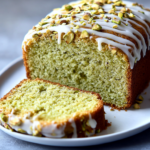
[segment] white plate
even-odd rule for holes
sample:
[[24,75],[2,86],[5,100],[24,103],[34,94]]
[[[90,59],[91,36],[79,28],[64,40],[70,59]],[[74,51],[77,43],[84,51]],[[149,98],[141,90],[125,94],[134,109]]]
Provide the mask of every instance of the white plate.
[[[93,137],[84,138],[64,139],[58,139],[34,137],[29,135],[19,134],[21,133],[12,132],[0,126],[0,129],[7,133],[8,134],[16,138],[26,141],[45,145],[60,146],[84,146],[100,144],[114,141],[125,138],[138,133],[150,127],[150,91],[150,86],[142,93],[147,92],[147,94],[142,94],[144,98],[144,102],[140,105],[142,107],[138,110],[134,110],[136,109],[131,108],[126,111],[122,110],[120,111],[116,110],[114,111],[110,111],[110,107],[106,106],[105,105],[106,119],[113,123],[112,124],[112,125],[105,130],[101,132],[99,136]],[[1,97],[7,93],[17,84],[23,79],[26,78],[25,69],[24,67],[22,58],[18,58],[8,66],[4,69],[1,72],[0,82],[1,86]]]

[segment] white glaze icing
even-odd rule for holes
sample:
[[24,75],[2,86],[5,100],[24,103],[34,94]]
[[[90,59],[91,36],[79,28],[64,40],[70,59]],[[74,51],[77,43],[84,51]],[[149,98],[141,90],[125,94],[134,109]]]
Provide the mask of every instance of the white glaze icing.
[[[130,68],[133,69],[134,67],[135,60],[140,60],[141,56],[141,51],[143,51],[143,56],[145,56],[147,48],[149,48],[150,44],[149,36],[150,34],[150,29],[147,23],[148,22],[150,22],[150,12],[147,11],[143,9],[138,6],[132,6],[132,2],[124,1],[123,1],[126,5],[127,8],[131,9],[135,17],[134,19],[122,18],[124,19],[120,21],[123,23],[117,27],[119,28],[115,29],[111,27],[115,24],[110,21],[109,22],[105,22],[106,18],[100,19],[96,19],[96,23],[100,24],[101,25],[103,29],[113,31],[119,34],[125,35],[135,40],[138,45],[137,49],[135,45],[135,44],[130,41],[130,40],[108,33],[94,31],[91,29],[86,29],[90,34],[94,34],[100,37],[95,40],[98,42],[98,49],[100,50],[102,49],[101,44],[104,43],[111,45],[110,44],[116,47],[121,49],[128,57],[130,64]],[[32,31],[34,30],[29,31],[27,35],[25,37],[23,42],[24,50],[26,50],[26,48],[24,42],[32,38],[33,35],[37,33],[44,33],[49,29],[49,30],[58,32],[58,44],[61,44],[61,34],[69,32],[70,30],[75,31],[76,29],[71,25],[61,25],[50,27],[48,27],[50,25],[48,24],[47,24],[42,27],[46,27],[48,29],[44,29],[40,31]],[[82,32],[86,28],[83,28],[81,23],[79,22],[83,20],[82,17],[85,12],[91,13],[93,10],[89,11],[85,11],[75,15],[76,17],[76,22],[73,20],[69,21],[75,25],[79,25],[81,27],[77,30]],[[142,28],[147,36],[148,41],[148,45],[147,46],[143,36],[140,32],[136,30],[131,26],[130,22]],[[112,4],[104,4],[103,9],[107,12],[112,8]],[[62,14],[62,9],[58,9],[60,10],[55,10],[49,14],[47,15],[56,14]],[[112,18],[114,17],[120,20],[120,18],[114,14],[110,14],[106,13],[105,15]],[[77,4],[73,7],[75,8],[82,5],[79,1],[71,3]],[[91,28],[91,24],[88,23],[88,21],[84,20],[85,24],[86,23],[85,27],[87,27]],[[143,26],[136,23],[136,20],[142,23],[146,26],[146,30]],[[56,21],[70,19],[69,14],[67,18],[56,19]],[[116,5],[117,12],[121,10],[122,7],[117,7]],[[44,22],[49,22],[53,20],[51,18],[47,20]],[[130,48],[133,52],[133,57],[129,51]],[[113,40],[108,40],[108,38],[113,39],[117,42],[111,41]],[[143,10],[144,14],[140,12],[138,12]],[[101,16],[99,15],[94,15],[99,17]],[[135,36],[137,35],[140,39],[139,39]],[[124,25],[128,23],[128,26]],[[72,28],[72,29],[69,28],[73,27]],[[35,25],[38,26],[40,25]]]
[[[22,130],[26,131],[26,133],[31,135],[36,131],[34,130],[39,130],[39,126],[41,130],[40,132],[41,134],[47,137],[54,138],[61,138],[65,136],[65,132],[64,132],[66,125],[66,123],[62,124],[59,124],[59,127],[58,124],[54,121],[53,121],[48,125],[42,125],[39,121],[35,120],[38,118],[38,115],[32,118],[30,113],[24,115],[22,124],[19,126],[15,126],[10,124],[10,120],[11,121],[15,119],[20,119],[22,118],[15,115],[14,114],[14,110],[12,110],[12,112],[8,115],[8,119],[7,124],[11,126],[11,128],[15,130],[16,131],[18,131],[18,129],[22,129]],[[74,113],[73,118],[70,118],[69,121],[70,122],[72,127],[73,127],[73,133],[72,138],[77,138],[77,129],[76,124],[74,120],[75,115]],[[88,135],[87,136],[95,134],[95,129],[97,124],[96,120],[95,120],[91,118],[91,114],[89,114],[89,118],[88,123],[89,121],[89,125],[93,130],[93,132]],[[0,117],[0,122],[3,126],[5,123],[5,121],[4,123]]]

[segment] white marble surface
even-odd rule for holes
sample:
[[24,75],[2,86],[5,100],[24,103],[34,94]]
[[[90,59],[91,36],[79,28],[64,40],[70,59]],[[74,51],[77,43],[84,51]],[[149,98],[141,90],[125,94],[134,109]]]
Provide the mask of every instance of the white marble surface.
[[[63,4],[67,4],[70,0],[0,0],[0,71],[13,60],[22,55],[21,46],[22,41],[24,37],[24,36],[30,28],[38,22],[47,14],[54,8],[59,7]],[[96,150],[101,149],[112,149],[127,150],[125,149],[132,150],[150,150],[150,129],[147,130],[137,135],[118,141],[111,143],[96,146],[79,148],[71,148],[72,149],[87,149],[85,150],[92,149]],[[64,148],[45,146],[30,143],[19,140],[11,137],[1,131],[0,132],[0,150],[31,150],[29,149],[36,150],[46,150],[51,149],[58,150],[60,149],[69,150],[70,148]],[[136,1],[141,3],[147,7],[150,7],[150,1],[148,0],[136,0]]]

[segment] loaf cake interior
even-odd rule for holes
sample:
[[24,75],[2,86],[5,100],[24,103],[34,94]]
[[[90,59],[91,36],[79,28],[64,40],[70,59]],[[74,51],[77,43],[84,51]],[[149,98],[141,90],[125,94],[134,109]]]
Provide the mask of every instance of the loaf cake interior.
[[28,81],[24,82],[21,86],[11,92],[11,93],[5,100],[1,100],[0,103],[0,109],[4,111],[2,112],[5,114],[9,114],[14,110],[15,110],[15,114],[19,116],[24,116],[24,115],[29,113],[30,111],[33,116],[31,117],[37,116],[35,120],[50,121],[58,121],[56,122],[67,120],[69,116],[70,118],[74,113],[83,112],[87,112],[96,108],[98,104],[97,95],[94,95],[90,93],[81,92],[77,90],[69,89],[67,87],[51,84],[39,80],[37,81]]
[[126,75],[129,64],[125,61],[124,56],[120,53],[116,53],[115,49],[113,54],[111,50],[110,51],[108,46],[104,45],[103,47],[104,51],[99,51],[97,44],[92,41],[88,40],[82,40],[78,39],[74,44],[67,44],[66,42],[62,42],[61,45],[58,45],[57,40],[52,40],[52,41],[51,42],[49,38],[38,41],[30,47],[30,49],[27,54],[27,61],[29,66],[31,79],[39,78],[51,81],[85,90],[100,93],[104,100],[104,102],[114,104],[120,107],[126,104],[126,97],[128,92],[127,89],[127,77]]

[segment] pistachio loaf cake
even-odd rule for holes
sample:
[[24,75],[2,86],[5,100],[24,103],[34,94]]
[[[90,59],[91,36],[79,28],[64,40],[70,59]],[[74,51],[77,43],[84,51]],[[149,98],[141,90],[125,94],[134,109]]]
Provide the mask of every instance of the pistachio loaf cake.
[[35,80],[25,79],[0,100],[0,122],[5,128],[19,132],[28,134],[36,136],[42,136],[58,138],[66,137],[67,138],[86,137],[91,136],[97,133],[106,128],[107,124],[104,114],[103,103],[99,94],[92,92],[88,92],[65,86],[47,81],[36,79]]
[[76,1],[55,10],[49,14],[40,22],[29,31],[25,37],[22,46],[24,63],[28,78],[31,79],[39,78],[89,91],[100,93],[105,104],[113,106],[119,109],[124,109],[130,107],[134,102],[137,96],[148,84],[150,77],[150,54],[149,47],[150,25],[150,10],[144,8],[141,4],[118,0],[113,1],[109,0],[83,0],[81,1]]

